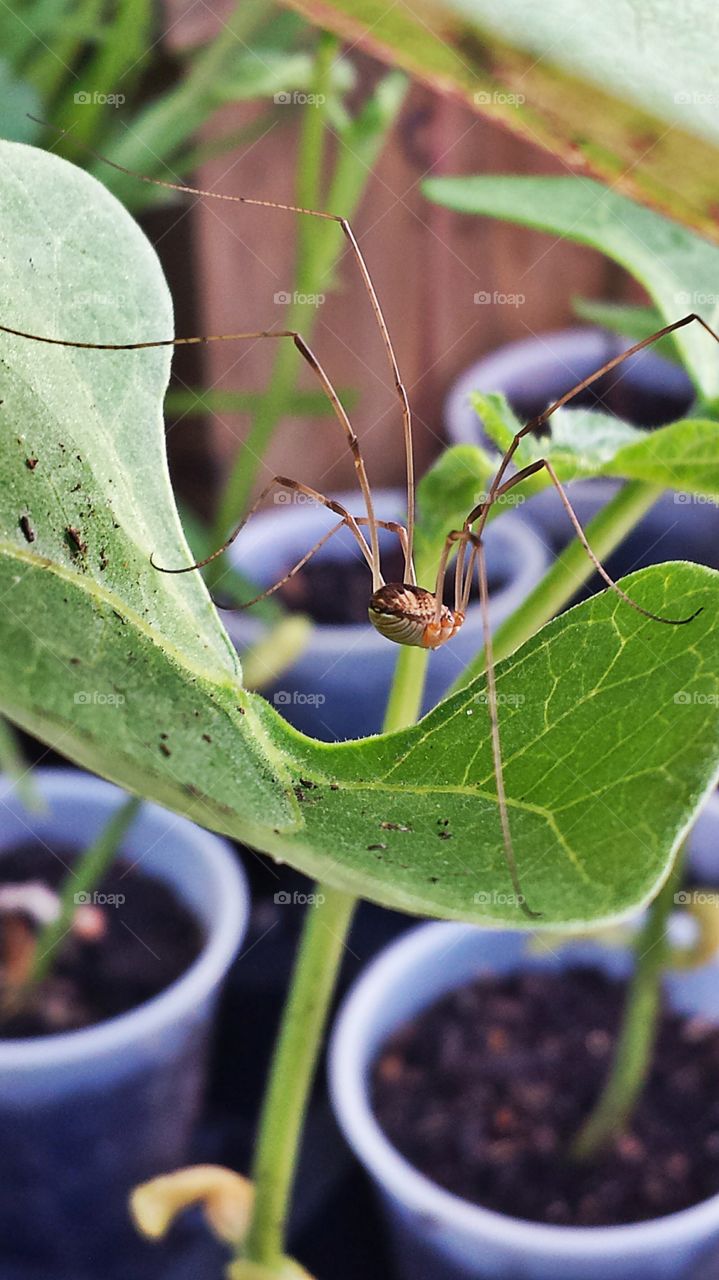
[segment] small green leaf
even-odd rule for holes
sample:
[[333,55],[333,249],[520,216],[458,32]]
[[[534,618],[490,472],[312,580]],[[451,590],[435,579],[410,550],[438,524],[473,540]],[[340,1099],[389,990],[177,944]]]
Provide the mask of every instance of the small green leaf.
[[[422,187],[426,195],[436,202],[461,212],[500,218],[542,230],[595,248],[627,269],[646,288],[666,324],[695,311],[716,329],[719,312],[717,292],[709,282],[719,280],[719,249],[685,228],[615,192],[583,178],[480,176],[427,179]],[[719,346],[696,322],[677,332],[674,339],[690,376],[707,400],[719,394]]]
[[[593,410],[564,408],[551,415],[551,435],[538,438],[530,435],[523,439],[515,455],[516,465],[523,466],[541,457],[549,458],[562,481],[602,475],[641,480],[670,489],[719,499],[719,422],[705,419],[684,419],[652,431],[636,428],[611,415]],[[472,402],[489,434],[503,452],[521,425],[503,396],[475,393]],[[521,490],[526,496],[547,487],[551,482],[545,470],[522,483]]]

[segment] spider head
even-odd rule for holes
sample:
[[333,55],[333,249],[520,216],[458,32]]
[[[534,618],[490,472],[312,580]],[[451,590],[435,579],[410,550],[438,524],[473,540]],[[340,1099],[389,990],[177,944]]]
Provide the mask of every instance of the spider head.
[[435,596],[429,590],[410,584],[389,584],[384,585],[373,593],[368,606],[369,619],[381,635],[395,643],[431,649],[438,648],[454,636],[464,621],[464,616],[442,604],[438,620],[436,616]]

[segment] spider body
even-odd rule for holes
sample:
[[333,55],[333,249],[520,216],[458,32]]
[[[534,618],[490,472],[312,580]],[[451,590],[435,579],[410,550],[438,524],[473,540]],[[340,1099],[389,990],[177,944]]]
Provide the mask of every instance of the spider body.
[[443,604],[438,618],[435,595],[430,590],[406,583],[390,583],[382,586],[372,594],[368,607],[369,619],[382,636],[398,644],[431,649],[436,649],[454,637],[464,621],[464,614]]

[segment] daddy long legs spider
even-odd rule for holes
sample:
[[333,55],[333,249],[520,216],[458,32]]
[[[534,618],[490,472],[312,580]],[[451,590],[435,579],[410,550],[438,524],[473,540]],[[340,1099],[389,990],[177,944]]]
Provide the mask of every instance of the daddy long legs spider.
[[[397,644],[433,649],[450,642],[463,624],[476,571],[485,642],[488,717],[501,838],[512,885],[522,912],[532,919],[538,918],[525,901],[512,839],[504,781],[499,716],[489,616],[489,595],[483,536],[491,508],[497,500],[531,476],[545,470],[586,553],[605,583],[629,606],[659,624],[686,625],[697,615],[677,619],[655,615],[631,599],[605,570],[591,548],[558,475],[547,457],[541,457],[508,475],[515,454],[525,436],[539,436],[552,414],[583,390],[641,350],[690,323],[697,322],[719,343],[719,337],[699,314],[692,313],[666,325],[604,363],[518,430],[502,457],[487,494],[468,512],[460,528],[448,530],[432,589],[417,582],[413,553],[415,520],[413,442],[410,405],[382,308],[360,246],[348,221],[335,214],[257,198],[217,192],[153,178],[127,170],[100,156],[103,161],[135,178],[187,194],[245,204],[334,222],[340,226],[359,270],[378,326],[401,411],[407,483],[407,523],[378,520],[360,442],[327,372],[301,334],[293,330],[256,330],[229,334],[166,338],[137,342],[92,342],[47,336],[0,324],[0,331],[37,342],[87,350],[136,352],[161,347],[259,339],[292,341],[320,383],[351,452],[365,513],[357,517],[344,505],[296,479],[275,474],[223,544],[205,558],[187,566],[153,565],[159,572],[177,574],[199,570],[225,552],[273,489],[279,488],[305,495],[340,518],[277,582],[239,607],[249,608],[287,583],[343,527],[350,530],[371,574],[372,590],[368,605],[369,620],[383,637]],[[398,536],[404,560],[403,582],[386,582],[382,574],[379,534],[380,528]],[[444,589],[453,554],[455,558],[453,606],[444,603]]]

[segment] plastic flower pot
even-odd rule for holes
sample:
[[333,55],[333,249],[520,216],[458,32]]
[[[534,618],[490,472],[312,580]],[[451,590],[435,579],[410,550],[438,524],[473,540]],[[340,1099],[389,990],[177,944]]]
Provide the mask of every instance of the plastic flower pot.
[[[488,443],[481,421],[470,402],[471,392],[503,392],[522,421],[540,410],[629,345],[602,330],[576,327],[510,343],[470,367],[453,385],[445,404],[445,428],[451,443]],[[689,559],[715,566],[719,563],[719,516],[714,505],[681,493],[664,493],[607,563],[616,576],[650,564],[672,559]],[[598,383],[594,391],[613,411],[638,426],[653,427],[678,419],[692,401],[692,387],[683,370],[648,350],[633,357]],[[522,518],[532,522],[555,552],[568,543],[574,532],[554,490],[545,490],[518,509]],[[571,500],[583,525],[612,497],[620,482],[600,478],[573,482],[569,487]],[[598,405],[592,389],[579,395],[572,405]]]
[[[489,931],[461,925],[438,923],[420,926],[387,949],[367,970],[342,1005],[331,1043],[329,1069],[332,1102],[345,1137],[376,1184],[389,1228],[398,1274],[408,1280],[472,1280],[491,1277],[521,1277],[525,1280],[670,1280],[695,1274],[693,1267],[719,1251],[719,1194],[680,1212],[637,1224],[597,1228],[570,1228],[537,1224],[489,1211],[456,1196],[431,1181],[404,1159],[388,1140],[372,1112],[368,1085],[371,1067],[386,1040],[400,1026],[449,991],[485,973],[506,973],[529,967],[561,971],[575,964],[592,964],[616,978],[627,975],[631,961],[628,952],[585,941],[566,943],[555,953],[532,954],[527,933]],[[719,1021],[719,962],[691,972],[666,977],[670,1000],[677,1009]],[[715,796],[697,825],[692,840],[692,871],[704,877],[719,843],[719,802]]]
[[[264,694],[293,725],[311,736],[330,741],[363,736],[380,731],[398,650],[364,621],[352,625],[317,625],[303,654]],[[242,532],[230,552],[237,568],[262,586],[274,584],[338,519],[316,503],[286,502],[259,513]],[[549,556],[538,534],[509,512],[489,527],[486,538],[488,573],[495,586],[489,606],[493,628],[514,611],[545,572]],[[430,654],[424,710],[436,704],[469,660],[483,646],[479,604],[470,605],[464,626],[450,644]],[[356,572],[359,552],[352,536],[343,530],[315,557],[319,563],[340,565],[349,573]],[[265,627],[249,614],[234,612],[224,615],[227,630],[239,651],[261,642]],[[399,491],[381,491],[374,495],[377,515],[382,519],[403,519],[404,497]],[[354,513],[362,510],[356,494],[342,494],[338,496]],[[393,551],[398,542],[391,534],[381,534],[382,553]],[[369,602],[372,587],[369,572],[363,567],[361,590]]]
[[[160,1277],[165,1250],[138,1239],[128,1216],[127,1195],[138,1182],[186,1163],[205,1082],[207,1046],[219,987],[244,935],[249,901],[243,874],[230,848],[220,839],[152,804],[143,806],[123,842],[122,855],[170,887],[197,919],[205,936],[201,952],[182,976],[157,996],[122,1015],[84,1029],[51,1036],[0,1040],[0,1272],[5,1280],[86,1280]],[[27,813],[5,780],[0,781],[0,853],[32,840],[63,848],[85,848],[125,797],[116,787],[72,769],[37,770],[35,777],[48,808],[42,815]]]

